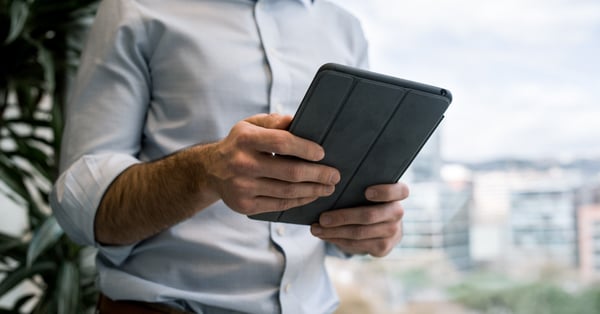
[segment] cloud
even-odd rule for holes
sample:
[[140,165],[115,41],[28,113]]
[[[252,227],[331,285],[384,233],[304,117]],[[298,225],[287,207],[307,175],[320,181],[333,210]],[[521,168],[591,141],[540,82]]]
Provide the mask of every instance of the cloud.
[[483,1],[467,0],[433,1],[335,0],[356,14],[362,22],[371,45],[371,62],[373,70],[449,88],[455,97],[442,127],[444,157],[450,159],[486,159],[498,156],[549,157],[560,151],[564,155],[600,155],[600,123],[596,122],[600,112],[596,95],[600,80],[600,40],[600,2],[593,0],[527,0]]
[[463,0],[441,1],[436,0],[404,1],[374,0],[369,1],[357,0],[334,1],[349,9],[363,20],[366,28],[374,40],[389,41],[389,37],[383,35],[394,33],[417,38],[422,34],[441,31],[465,38],[472,38],[474,34],[484,34],[496,38],[527,43],[544,42],[554,42],[558,37],[562,41],[580,41],[589,39],[589,34],[580,31],[586,26],[593,24],[600,25],[600,3],[592,0],[509,0],[501,1],[481,0]]

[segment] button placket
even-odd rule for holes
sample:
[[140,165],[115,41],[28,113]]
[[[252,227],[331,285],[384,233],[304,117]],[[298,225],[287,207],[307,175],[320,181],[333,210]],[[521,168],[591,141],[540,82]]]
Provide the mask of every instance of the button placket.
[[286,231],[285,226],[281,225],[278,225],[276,229],[277,234],[281,237],[285,236]]
[[285,64],[281,58],[278,49],[278,45],[281,41],[281,35],[277,26],[276,17],[277,19],[277,12],[269,13],[272,7],[263,1],[259,1],[255,8],[255,13],[257,25],[259,32],[268,67],[271,73],[271,85],[269,97],[269,108],[271,113],[290,114],[284,104],[290,97],[290,91],[291,81],[290,74]]

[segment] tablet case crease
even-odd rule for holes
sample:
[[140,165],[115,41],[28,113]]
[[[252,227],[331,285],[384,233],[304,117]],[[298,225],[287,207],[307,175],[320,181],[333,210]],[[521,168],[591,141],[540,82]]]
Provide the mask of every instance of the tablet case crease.
[[432,86],[396,78],[337,64],[326,64],[319,69],[298,110],[289,129],[293,134],[313,141],[323,146],[326,156],[320,163],[336,167],[341,172],[341,179],[332,195],[320,198],[306,205],[279,212],[266,213],[250,216],[254,219],[301,224],[311,224],[316,222],[323,211],[339,208],[354,207],[371,204],[364,196],[365,189],[371,185],[397,182],[442,120],[445,112],[452,99],[449,91]]

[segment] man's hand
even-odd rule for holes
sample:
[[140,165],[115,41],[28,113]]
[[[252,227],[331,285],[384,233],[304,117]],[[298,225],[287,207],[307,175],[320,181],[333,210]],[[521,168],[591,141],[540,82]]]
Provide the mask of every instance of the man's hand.
[[400,201],[406,199],[410,193],[408,187],[402,183],[372,186],[366,190],[365,195],[369,201],[382,202],[377,205],[329,211],[322,214],[318,223],[312,225],[311,230],[312,234],[339,247],[342,251],[352,254],[369,254],[376,257],[382,257],[388,254],[402,238],[402,219],[404,211]]
[[155,161],[136,164],[126,169],[117,177],[106,191],[96,214],[94,225],[96,238],[100,243],[115,245],[131,244],[147,238],[188,218],[221,199],[234,210],[246,215],[272,211],[278,211],[305,204],[319,197],[333,194],[335,184],[340,180],[340,173],[335,169],[314,163],[324,157],[323,148],[317,144],[297,137],[285,130],[293,117],[287,116],[262,114],[251,117],[236,124],[226,138],[216,143],[195,145]]
[[237,123],[226,138],[214,145],[210,151],[208,163],[205,163],[208,184],[230,208],[240,213],[248,215],[272,211],[279,211],[306,204],[320,197],[327,196],[333,193],[335,186],[340,180],[340,174],[336,169],[314,163],[324,157],[323,148],[315,143],[295,136],[286,130],[293,117],[274,114],[260,114]]

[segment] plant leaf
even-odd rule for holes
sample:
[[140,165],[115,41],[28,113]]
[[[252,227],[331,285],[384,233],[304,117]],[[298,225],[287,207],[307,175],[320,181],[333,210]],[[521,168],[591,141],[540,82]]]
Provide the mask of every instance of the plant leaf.
[[34,127],[49,127],[51,126],[49,121],[40,119],[21,117],[16,117],[14,118],[8,119],[4,119],[3,122],[6,125],[18,124],[22,124]]
[[4,295],[25,280],[31,278],[35,275],[41,273],[55,270],[57,266],[54,262],[43,262],[41,263],[37,263],[29,267],[25,267],[23,264],[13,271],[7,274],[0,283],[0,295]]
[[[6,263],[6,261],[11,259],[20,263],[24,263],[27,249],[27,242],[22,239],[0,232],[0,263]],[[6,273],[6,270],[1,271]]]
[[[63,121],[62,109],[60,103],[54,102],[52,109],[51,120],[50,122],[52,129],[54,137],[54,144],[53,149],[56,157],[60,155],[61,142],[64,122]],[[50,178],[53,180],[56,178]]]
[[[36,228],[47,219],[49,215],[40,208],[35,200],[33,200],[28,203],[28,212],[31,228],[34,229]],[[44,200],[46,199],[45,197]]]
[[57,301],[58,313],[71,314],[78,314],[79,297],[80,293],[79,284],[79,270],[73,262],[67,261],[61,265],[57,280],[57,284],[58,296]]
[[16,193],[25,200],[30,200],[31,197],[24,183],[25,176],[21,170],[14,166],[11,160],[0,155],[0,180],[2,180],[10,190]]
[[8,234],[5,232],[0,230],[0,243],[6,242],[7,241],[11,241],[18,240],[18,237]]
[[29,266],[33,264],[35,260],[41,253],[54,244],[62,236],[64,232],[58,224],[54,216],[49,216],[48,218],[37,231],[32,239],[27,252],[27,261],[26,265]]
[[33,298],[35,297],[35,294],[26,294],[21,297],[14,303],[13,307],[13,311],[15,311],[15,313],[20,313],[21,311],[19,310]]
[[29,15],[29,9],[28,4],[24,1],[12,1],[10,11],[11,20],[10,21],[10,30],[8,35],[4,42],[6,45],[14,41],[21,34],[23,30]]
[[4,256],[11,250],[12,250],[17,247],[24,245],[24,242],[18,239],[5,240],[3,239],[0,243],[0,256]]
[[55,72],[54,61],[50,52],[42,46],[40,44],[38,47],[38,57],[37,59],[39,64],[43,67],[44,71],[45,81],[45,87],[47,92],[51,93],[54,91],[55,85]]

